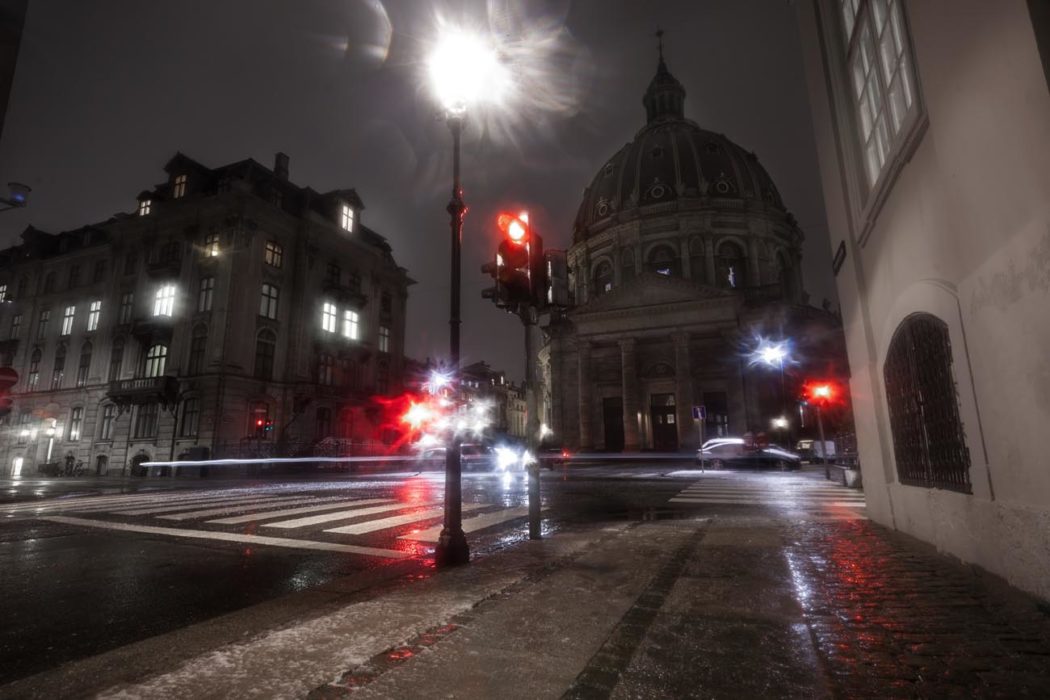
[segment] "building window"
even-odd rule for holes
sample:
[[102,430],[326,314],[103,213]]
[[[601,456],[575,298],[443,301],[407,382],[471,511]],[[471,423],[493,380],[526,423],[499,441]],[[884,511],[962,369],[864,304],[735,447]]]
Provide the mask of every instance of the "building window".
[[64,370],[66,354],[66,349],[64,345],[60,344],[56,349],[50,390],[56,390],[60,388],[64,374]]
[[207,327],[201,324],[196,326],[193,331],[193,336],[191,340],[189,361],[187,370],[189,375],[198,375],[203,373],[205,362],[205,357],[207,338]]
[[349,289],[356,293],[360,293],[361,289],[361,278],[359,273],[355,271],[350,271],[348,274],[348,285]]
[[276,344],[276,336],[271,330],[264,330],[257,336],[255,359],[254,374],[255,378],[266,381],[272,380],[273,376],[274,360]]
[[10,338],[15,339],[20,337],[20,331],[23,317],[22,314],[17,314],[12,317],[11,323]]
[[315,438],[320,439],[330,436],[332,431],[332,413],[330,408],[325,407],[317,408],[316,415],[316,427]]
[[93,347],[90,342],[85,342],[82,348],[76,376],[76,387],[82,387],[87,384],[88,376],[90,369]]
[[356,340],[359,338],[359,314],[355,311],[348,309],[344,310],[343,327],[343,334],[347,339]]
[[199,312],[207,312],[212,310],[214,286],[215,281],[214,277],[204,277],[200,283],[197,310]]
[[136,272],[137,264],[137,257],[135,251],[131,250],[125,254],[124,267],[124,275],[132,275]]
[[176,199],[182,198],[186,194],[187,178],[185,174],[177,175],[174,181],[173,196]]
[[37,329],[37,338],[41,339],[46,338],[50,315],[50,310],[43,310],[40,314]]
[[656,247],[650,251],[648,255],[647,266],[650,271],[665,276],[680,276],[679,258],[670,247],[661,245]]
[[38,348],[32,352],[27,379],[27,385],[28,391],[36,391],[39,381],[39,366],[42,356],[42,351]]
[[112,440],[115,415],[115,406],[112,404],[107,404],[102,407],[100,424],[101,423],[99,439],[104,441],[108,441]]
[[343,204],[341,208],[341,228],[352,233],[353,230],[354,218],[354,209],[348,204]]
[[262,285],[259,311],[259,315],[271,319],[277,319],[279,289],[275,285],[267,284]]
[[73,264],[69,270],[68,283],[67,287],[71,289],[79,285],[79,276],[80,270],[79,265]]
[[908,485],[946,489],[971,493],[969,473],[970,458],[959,410],[956,386],[952,370],[952,355],[948,326],[935,316],[920,313],[907,317],[897,329],[889,347],[884,368],[884,378],[899,481]]
[[72,332],[75,314],[75,306],[69,306],[64,309],[61,331],[61,336],[69,336]]
[[6,301],[7,289],[7,284],[0,284],[0,302]]
[[266,264],[277,269],[282,268],[283,258],[283,247],[279,244],[273,241],[268,241],[266,244],[264,258]]
[[337,316],[337,311],[336,307],[333,303],[325,302],[322,309],[322,329],[326,332],[336,332]]
[[341,269],[339,265],[331,262],[327,264],[326,273],[326,281],[330,284],[335,285],[339,285],[341,280]]
[[318,383],[322,385],[329,386],[333,384],[334,366],[334,358],[330,355],[325,353],[320,356],[318,363]]
[[390,328],[387,326],[380,326],[379,331],[379,351],[385,353],[390,352]]
[[138,212],[138,216],[145,216],[149,215],[151,211],[151,207],[152,203],[150,199],[144,199],[139,201]]
[[95,283],[101,282],[105,279],[107,267],[107,262],[104,258],[96,261],[94,268],[93,279]]
[[132,321],[134,296],[130,291],[122,295],[121,299],[118,319],[120,324],[127,324]]
[[869,188],[875,185],[894,151],[898,149],[905,134],[904,126],[916,114],[915,77],[908,46],[909,41],[904,21],[901,0],[846,0],[841,3],[847,51],[847,63],[857,117],[858,136]]
[[80,441],[83,418],[83,407],[73,407],[70,414],[68,439],[73,442]]
[[154,316],[173,316],[175,293],[175,286],[170,284],[160,286],[155,295],[155,301],[153,311]]
[[737,289],[746,285],[746,259],[742,248],[735,243],[728,241],[724,241],[717,247],[716,264],[716,280],[719,287],[730,289]]
[[150,347],[145,359],[144,372],[144,376],[148,378],[154,378],[162,376],[164,374],[168,350],[167,346],[161,344],[157,344]]
[[124,352],[124,342],[122,338],[116,338],[112,344],[108,377],[108,381],[115,381],[119,379],[122,371],[122,364]]
[[188,398],[183,403],[183,409],[180,435],[183,437],[196,437],[199,431],[200,413],[200,400],[197,398]]
[[87,331],[91,332],[97,330],[99,323],[100,313],[102,301],[100,300],[95,300],[90,302],[89,307],[89,312],[87,322]]
[[217,257],[220,253],[220,237],[218,233],[213,232],[206,235],[204,243],[203,253],[205,257]]
[[140,405],[137,410],[135,423],[134,426],[133,437],[138,439],[155,437],[157,433],[159,418],[159,405],[154,403]]
[[594,272],[595,286],[595,295],[599,296],[612,290],[614,283],[614,275],[612,265],[607,261],[600,261],[596,267]]

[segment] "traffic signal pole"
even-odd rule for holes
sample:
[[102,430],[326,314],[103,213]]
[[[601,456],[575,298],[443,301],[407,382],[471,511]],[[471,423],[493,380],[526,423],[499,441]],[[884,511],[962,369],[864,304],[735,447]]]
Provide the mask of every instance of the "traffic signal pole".
[[541,384],[539,376],[538,351],[541,343],[537,309],[531,305],[523,308],[520,314],[525,332],[526,378],[526,400],[527,420],[526,424],[527,442],[527,449],[534,459],[528,466],[529,528],[529,538],[535,540],[541,539],[541,513],[539,471],[540,467],[539,456],[540,439],[539,394]]

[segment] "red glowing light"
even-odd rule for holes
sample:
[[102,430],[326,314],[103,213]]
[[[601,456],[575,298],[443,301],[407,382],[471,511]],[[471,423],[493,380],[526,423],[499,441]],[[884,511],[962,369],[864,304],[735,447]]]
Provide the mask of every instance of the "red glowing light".
[[516,216],[508,213],[501,213],[497,218],[497,224],[500,231],[516,244],[522,244],[528,241],[528,212],[522,212]]
[[807,383],[804,387],[804,392],[807,399],[812,403],[822,405],[833,403],[839,398],[839,391],[837,385],[831,381],[816,381]]

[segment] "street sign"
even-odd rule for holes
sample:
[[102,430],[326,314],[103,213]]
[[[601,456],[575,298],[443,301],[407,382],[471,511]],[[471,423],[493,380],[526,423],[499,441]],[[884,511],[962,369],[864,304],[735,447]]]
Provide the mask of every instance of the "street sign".
[[692,416],[694,420],[706,420],[706,407],[703,405],[693,405],[692,408]]

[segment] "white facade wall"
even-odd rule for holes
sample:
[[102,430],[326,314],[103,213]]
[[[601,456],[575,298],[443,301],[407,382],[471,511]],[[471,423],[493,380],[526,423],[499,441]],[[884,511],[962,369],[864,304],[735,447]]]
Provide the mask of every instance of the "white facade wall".
[[[848,256],[837,277],[852,372],[852,391],[869,516],[1006,578],[1013,584],[1050,599],[1050,457],[1042,435],[1050,423],[1050,149],[1050,95],[1028,5],[1024,0],[927,0],[904,4],[924,116],[880,204],[869,204],[859,178],[849,92],[837,67],[842,63],[834,3],[812,0],[797,5],[833,251],[844,240]],[[948,325],[961,418],[969,451],[972,494],[902,485],[898,480],[883,375],[887,349],[902,319],[915,312],[932,313]]]

